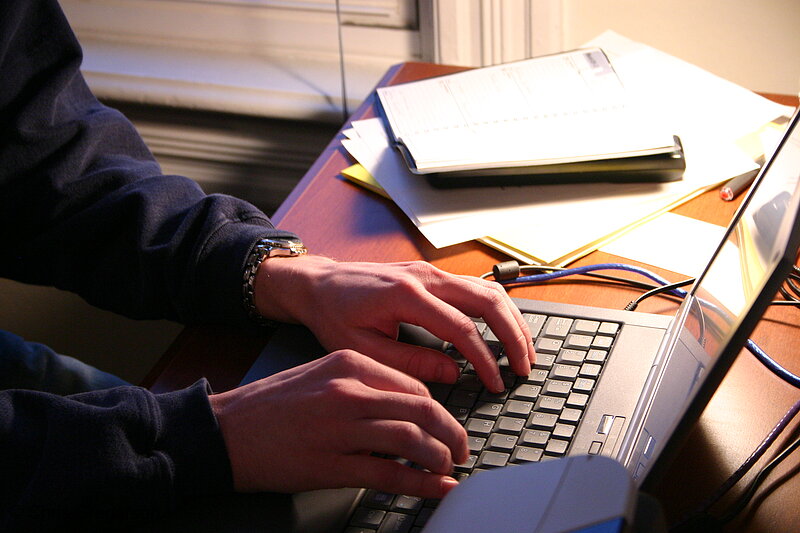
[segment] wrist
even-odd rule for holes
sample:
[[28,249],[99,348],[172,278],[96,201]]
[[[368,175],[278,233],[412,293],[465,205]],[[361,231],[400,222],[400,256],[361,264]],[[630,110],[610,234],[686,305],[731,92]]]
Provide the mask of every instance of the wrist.
[[315,255],[303,255],[296,257],[272,257],[264,259],[260,264],[254,278],[254,305],[259,315],[268,320],[291,323],[308,323],[308,314],[314,312],[314,286],[325,277],[335,261],[326,257]]
[[261,325],[269,325],[269,320],[258,309],[255,302],[256,296],[256,281],[257,273],[266,259],[278,257],[298,257],[306,254],[307,250],[301,241],[295,237],[285,238],[271,237],[258,240],[250,253],[245,264],[242,289],[243,293],[243,305],[250,319]]

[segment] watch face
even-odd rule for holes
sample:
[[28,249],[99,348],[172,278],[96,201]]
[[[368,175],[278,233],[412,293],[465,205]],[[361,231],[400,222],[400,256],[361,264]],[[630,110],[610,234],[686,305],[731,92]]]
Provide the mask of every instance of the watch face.
[[299,255],[307,253],[307,249],[299,239],[268,238],[261,240],[264,245],[274,250],[286,250],[291,255]]

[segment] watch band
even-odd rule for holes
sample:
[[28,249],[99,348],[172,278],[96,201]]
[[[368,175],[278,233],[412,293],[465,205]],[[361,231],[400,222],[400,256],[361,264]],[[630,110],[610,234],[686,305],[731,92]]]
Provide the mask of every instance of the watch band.
[[256,274],[260,265],[268,257],[294,257],[308,253],[307,249],[299,239],[293,238],[261,238],[253,247],[245,264],[243,276],[243,304],[249,318],[258,324],[264,326],[269,326],[275,323],[263,317],[258,311],[255,305],[254,292],[254,283]]

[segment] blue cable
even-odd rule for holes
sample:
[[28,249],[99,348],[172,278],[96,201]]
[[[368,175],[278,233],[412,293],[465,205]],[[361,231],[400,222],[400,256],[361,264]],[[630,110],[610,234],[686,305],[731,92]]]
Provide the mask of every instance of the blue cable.
[[[513,280],[499,281],[503,285],[519,283],[531,283],[544,282],[563,277],[574,275],[584,274],[598,270],[622,270],[637,273],[652,280],[662,285],[667,285],[669,282],[656,274],[642,268],[636,266],[619,263],[605,263],[572,268],[547,273],[521,276]],[[674,289],[667,292],[680,297],[685,297],[687,293],[680,289]]]
[[[619,263],[604,263],[560,270],[547,273],[521,276],[511,280],[499,281],[504,285],[545,282],[567,276],[584,274],[599,270],[620,270],[634,272],[662,285],[669,285],[668,281],[654,273],[636,266]],[[800,388],[800,378],[780,365],[749,338],[745,346],[763,365],[781,379],[796,388]],[[684,298],[688,293],[680,288],[665,292]]]
[[748,339],[745,345],[748,350],[765,366],[776,375],[783,380],[796,388],[800,388],[800,377],[799,377],[786,369],[773,359],[757,345],[755,343],[752,339]]

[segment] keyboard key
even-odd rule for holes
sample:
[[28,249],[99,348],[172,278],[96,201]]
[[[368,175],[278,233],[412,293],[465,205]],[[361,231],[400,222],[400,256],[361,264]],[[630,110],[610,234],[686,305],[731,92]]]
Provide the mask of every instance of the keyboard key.
[[415,514],[423,508],[424,498],[414,496],[402,495],[398,495],[392,508],[393,511],[395,511]]
[[[526,379],[526,383],[530,384],[539,385],[543,384],[547,377],[548,373],[548,369],[542,368],[534,368],[531,372]],[[539,358],[537,353],[537,363]]]
[[375,528],[379,527],[382,521],[386,515],[386,511],[375,509],[371,509],[364,507],[358,507],[355,512],[351,521],[351,525],[358,527],[363,527],[375,529]]
[[552,379],[548,379],[545,383],[542,389],[542,394],[554,396],[562,396],[566,397],[570,392],[572,388],[572,382],[563,380]]
[[573,319],[558,317],[550,317],[546,322],[540,336],[555,338],[564,339],[569,332],[573,322]]
[[469,418],[465,424],[465,428],[469,435],[476,436],[487,437],[491,432],[494,425],[494,421],[487,419]]
[[542,389],[542,387],[538,385],[526,384],[517,385],[514,389],[510,391],[509,398],[517,400],[522,400],[535,401],[538,397]]
[[489,450],[508,453],[512,452],[517,442],[517,437],[512,435],[494,434],[487,440],[487,447]]
[[555,364],[550,371],[549,378],[553,379],[573,381],[577,377],[581,367],[567,364]]
[[598,334],[600,335],[615,336],[619,328],[619,324],[615,323],[607,322],[603,322],[598,329]]
[[558,418],[562,422],[570,424],[577,424],[581,417],[583,411],[579,409],[571,408],[565,408],[560,414]]
[[477,461],[478,457],[477,455],[469,455],[466,461],[462,463],[453,465],[455,472],[460,473],[464,472],[468,473],[472,471]]
[[476,467],[481,468],[494,468],[506,466],[511,454],[492,451],[485,451],[480,454]]
[[543,452],[542,448],[531,448],[523,446],[518,446],[511,455],[510,461],[513,463],[518,463],[537,462],[541,460]]
[[552,429],[558,421],[559,417],[558,415],[550,413],[538,412],[534,412],[528,419],[527,426],[531,428],[548,429]]
[[572,392],[567,398],[565,406],[581,409],[583,409],[587,406],[589,395],[575,392]]
[[500,371],[500,375],[506,389],[508,389],[512,387],[516,384],[518,376],[512,372]]
[[613,337],[609,337],[597,335],[594,339],[591,344],[591,348],[602,349],[606,349],[610,348],[613,342]]
[[545,448],[545,453],[549,455],[564,455],[568,447],[569,442],[565,440],[555,439],[551,439],[548,443]]
[[573,333],[588,335],[592,335],[593,336],[597,333],[600,326],[600,322],[591,320],[580,319],[576,319],[573,324],[571,331]]
[[550,438],[552,432],[540,430],[529,429],[523,432],[519,439],[519,444],[530,447],[544,447]]
[[526,322],[530,330],[531,334],[534,339],[538,337],[541,330],[547,318],[545,315],[535,314],[523,313],[523,318]]
[[579,365],[584,362],[587,352],[582,350],[568,349],[562,349],[557,356],[556,363],[566,363],[575,365]]
[[592,349],[588,351],[584,362],[600,363],[604,362],[608,353],[606,350]]
[[599,365],[588,363],[584,363],[580,369],[579,373],[581,377],[596,378],[599,376],[602,367]]
[[555,437],[563,439],[568,440],[572,438],[575,432],[575,426],[561,423],[558,423],[553,430],[552,434],[554,438]]
[[466,421],[469,415],[471,410],[467,407],[445,406],[446,410],[460,423],[463,425]]
[[499,403],[494,403],[478,402],[471,412],[471,416],[479,418],[490,419],[497,419],[503,409],[503,405]]
[[386,516],[378,529],[378,533],[410,533],[415,517],[415,516],[403,513],[389,512]]
[[448,397],[451,392],[453,385],[442,383],[427,383],[426,385],[433,399],[442,404],[445,404]]
[[390,509],[393,503],[395,496],[396,495],[371,489],[366,492],[361,502],[364,506],[376,509],[382,509],[386,510]]
[[532,411],[534,403],[529,401],[509,400],[503,408],[502,413],[503,415],[523,418],[527,418]]
[[536,356],[536,360],[534,364],[534,369],[550,369],[553,365],[557,356],[555,353],[545,353],[537,352]]
[[588,393],[592,391],[596,382],[592,379],[588,378],[577,378],[573,385],[572,390],[583,393]]
[[526,420],[521,418],[517,418],[504,416],[501,416],[495,424],[494,429],[495,432],[519,435],[524,428]]
[[447,401],[447,405],[451,406],[471,408],[475,403],[479,395],[478,391],[462,390],[457,389],[452,392]]
[[492,392],[488,389],[484,389],[481,394],[478,398],[478,402],[502,403],[508,398],[508,392],[510,391],[505,390],[502,392]]
[[569,334],[565,340],[563,344],[564,347],[573,349],[588,350],[591,346],[594,336],[575,334]]
[[[564,340],[541,337],[535,341],[534,347],[537,355],[537,363],[540,356],[546,354],[557,354],[561,348]],[[589,348],[588,344],[585,348]]]
[[480,437],[468,436],[468,449],[470,453],[477,455],[481,451],[482,451],[486,442],[486,438]]
[[559,413],[564,407],[565,399],[554,396],[547,396],[541,395],[536,402],[535,410],[550,413]]
[[473,373],[471,374],[462,374],[455,385],[453,389],[464,391],[471,391],[478,392],[483,390],[483,385],[479,378]]

